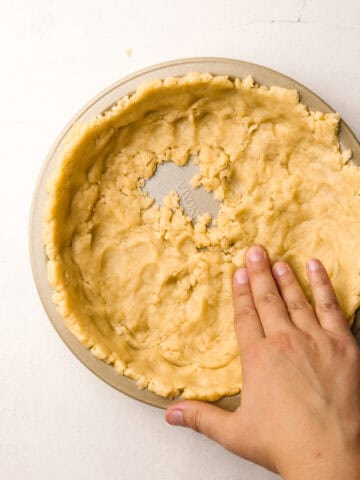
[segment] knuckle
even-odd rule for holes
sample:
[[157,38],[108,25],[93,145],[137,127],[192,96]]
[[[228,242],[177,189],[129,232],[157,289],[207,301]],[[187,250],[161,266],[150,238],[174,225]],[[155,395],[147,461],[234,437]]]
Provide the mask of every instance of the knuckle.
[[336,299],[333,299],[332,301],[319,303],[317,306],[318,311],[321,313],[326,313],[333,312],[333,311],[337,312],[341,311],[340,307]]
[[247,305],[245,305],[240,308],[240,313],[241,315],[252,316],[256,315],[256,312],[253,306]]
[[235,311],[235,322],[240,322],[243,317],[252,317],[256,316],[256,313],[255,308],[249,305],[240,305],[242,306],[238,306]]
[[335,355],[349,363],[360,364],[360,350],[356,342],[349,332],[349,335],[333,336],[329,338],[329,347],[331,351],[332,356]]
[[260,305],[272,305],[278,302],[279,301],[279,297],[278,296],[274,291],[271,291],[264,294],[257,299],[257,303]]
[[250,290],[247,288],[240,288],[236,293],[236,297],[240,299],[245,299],[250,297],[251,295]]
[[290,301],[287,303],[287,307],[290,312],[293,312],[301,310],[310,310],[311,308],[310,304],[305,300],[293,300],[295,301]]
[[318,343],[317,339],[313,337],[311,333],[304,331],[302,331],[299,336],[298,342],[298,346],[300,346],[301,344],[302,349],[307,351],[308,352],[316,352],[318,349]]
[[199,433],[201,433],[201,414],[199,409],[195,409],[195,411],[194,411],[191,424],[191,428],[195,431]]
[[344,356],[346,352],[347,348],[347,343],[346,339],[343,338],[343,336],[339,336],[335,334],[331,333],[328,337],[326,343],[327,347],[331,353],[332,356],[336,354],[340,354],[340,356]]

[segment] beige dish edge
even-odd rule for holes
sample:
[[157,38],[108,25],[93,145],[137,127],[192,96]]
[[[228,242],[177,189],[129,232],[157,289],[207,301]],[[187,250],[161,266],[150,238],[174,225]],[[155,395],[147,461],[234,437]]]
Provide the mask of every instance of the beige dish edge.
[[[74,123],[79,120],[85,121],[91,119],[111,107],[117,100],[136,89],[141,83],[151,80],[173,76],[182,76],[190,72],[208,72],[214,74],[241,78],[249,75],[253,76],[256,82],[269,86],[274,85],[299,90],[301,101],[311,109],[326,112],[335,111],[313,92],[294,80],[278,72],[259,65],[234,59],[220,58],[189,58],[162,63],[136,72],[120,80],[102,92],[90,101],[69,123],[61,133],[50,150],[40,173],[33,197],[30,215],[29,236],[30,259],[35,282],[41,301],[48,316],[58,334],[75,356],[90,370],[101,379],[121,392],[133,398],[157,407],[165,408],[175,400],[163,398],[147,390],[139,390],[134,381],[118,374],[113,367],[94,357],[91,352],[81,345],[65,326],[51,299],[52,291],[47,279],[46,263],[47,261],[42,236],[43,214],[47,196],[46,189],[47,182],[56,167],[64,138]],[[342,121],[339,134],[341,144],[353,151],[353,161],[360,165],[360,144],[346,123]],[[239,395],[231,397],[225,397],[216,403],[229,410],[233,410],[239,405]],[[359,338],[360,334],[360,316],[358,313],[352,328]]]

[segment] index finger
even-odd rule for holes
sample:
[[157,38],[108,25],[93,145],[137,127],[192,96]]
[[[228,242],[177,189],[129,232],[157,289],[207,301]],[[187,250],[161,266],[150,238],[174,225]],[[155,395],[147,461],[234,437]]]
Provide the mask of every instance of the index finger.
[[264,337],[264,332],[258,315],[255,306],[246,268],[240,268],[235,273],[233,279],[233,293],[234,315],[234,322],[235,330],[240,350],[241,352],[252,343]]

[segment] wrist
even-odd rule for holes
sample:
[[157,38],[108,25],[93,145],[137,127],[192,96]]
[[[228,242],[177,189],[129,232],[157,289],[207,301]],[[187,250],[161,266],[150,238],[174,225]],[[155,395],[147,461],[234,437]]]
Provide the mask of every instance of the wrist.
[[330,451],[323,455],[320,451],[315,453],[311,460],[304,459],[299,462],[290,462],[279,469],[279,473],[284,480],[335,480],[344,479],[353,480],[360,479],[360,443],[356,449],[343,452],[336,451],[334,455]]

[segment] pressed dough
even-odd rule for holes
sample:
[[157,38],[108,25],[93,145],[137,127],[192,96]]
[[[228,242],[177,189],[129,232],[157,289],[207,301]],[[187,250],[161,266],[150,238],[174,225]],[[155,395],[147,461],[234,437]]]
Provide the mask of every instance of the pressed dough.
[[[254,243],[266,246],[272,262],[281,259],[290,262],[310,299],[304,268],[305,261],[313,256],[321,259],[328,271],[349,322],[360,303],[360,168],[348,162],[352,153],[340,149],[337,135],[339,115],[309,111],[299,100],[297,91],[281,88],[259,86],[249,77],[242,80],[194,73],[181,78],[169,78],[145,84],[92,121],[74,125],[62,154],[56,175],[50,184],[44,235],[48,260],[48,277],[54,291],[53,299],[67,327],[96,356],[113,365],[118,372],[135,380],[140,388],[146,387],[160,395],[211,400],[238,393],[242,384],[240,358],[234,332],[231,281],[235,268],[243,265],[245,248]],[[183,213],[176,193],[171,191],[160,206],[142,190],[161,162],[171,161],[180,166],[188,162],[190,155],[199,166],[199,173],[192,181],[193,187],[210,190],[221,203],[220,211],[212,225],[210,215],[202,215],[193,221]]]

